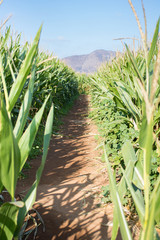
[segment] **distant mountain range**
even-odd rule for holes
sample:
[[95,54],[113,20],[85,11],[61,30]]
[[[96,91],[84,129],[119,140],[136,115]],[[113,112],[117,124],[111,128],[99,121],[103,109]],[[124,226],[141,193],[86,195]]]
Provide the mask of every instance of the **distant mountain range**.
[[107,62],[116,56],[116,52],[114,51],[101,50],[97,50],[90,53],[91,54],[80,55],[76,55],[63,58],[62,61],[64,62],[74,70],[77,72],[83,73],[87,73],[87,74],[96,72],[98,68],[103,64],[101,63]]

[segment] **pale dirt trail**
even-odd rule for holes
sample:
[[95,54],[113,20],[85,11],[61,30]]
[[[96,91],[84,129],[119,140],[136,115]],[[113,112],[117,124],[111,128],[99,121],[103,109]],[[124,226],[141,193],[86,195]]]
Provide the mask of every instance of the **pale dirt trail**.
[[[100,154],[98,150],[95,150],[97,146],[95,136],[97,133],[97,127],[87,118],[89,110],[89,96],[81,95],[75,102],[74,106],[63,120],[64,124],[62,126],[60,131],[61,135],[53,136],[51,141],[48,155],[44,171],[38,188],[37,199],[35,206],[41,215],[45,223],[46,229],[44,233],[40,225],[36,239],[43,240],[67,240],[74,240],[78,239],[89,240],[106,240],[111,238],[111,234],[113,209],[111,204],[99,207],[101,187],[107,184],[108,180],[105,165],[100,160]],[[41,162],[39,157],[32,162],[32,168],[29,172],[28,178],[19,182],[18,187],[18,191],[26,189],[31,185],[34,180],[35,172]]]

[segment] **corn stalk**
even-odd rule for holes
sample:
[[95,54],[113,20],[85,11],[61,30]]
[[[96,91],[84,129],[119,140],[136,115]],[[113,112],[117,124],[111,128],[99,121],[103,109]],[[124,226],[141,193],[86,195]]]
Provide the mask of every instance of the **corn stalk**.
[[[135,15],[141,34],[144,47],[145,64],[146,70],[145,79],[142,75],[136,60],[129,49],[126,44],[127,53],[133,68],[136,75],[136,79],[142,102],[142,106],[140,110],[141,116],[139,120],[139,152],[143,152],[143,158],[139,153],[137,157],[135,150],[130,142],[127,142],[123,145],[122,150],[125,166],[122,170],[123,176],[119,184],[117,185],[112,173],[111,167],[107,157],[106,151],[104,146],[105,157],[110,181],[110,189],[115,210],[114,213],[114,223],[112,233],[112,240],[117,238],[116,237],[119,225],[120,227],[121,234],[123,239],[132,239],[132,236],[124,214],[122,200],[128,188],[130,192],[140,221],[141,227],[140,239],[142,240],[159,239],[155,226],[160,223],[160,186],[159,188],[160,180],[160,175],[156,180],[153,190],[151,192],[151,162],[153,150],[153,144],[155,136],[154,129],[153,129],[155,122],[155,116],[159,115],[159,109],[158,107],[160,98],[159,93],[160,60],[160,43],[158,38],[160,19],[158,20],[152,42],[149,50],[148,51],[147,37],[143,32],[135,10],[130,0],[129,2]],[[154,62],[154,56],[156,56],[156,60]]]
[[[0,207],[0,239],[8,240],[10,239],[17,238],[26,215],[28,211],[32,206],[36,198],[37,187],[43,170],[48,150],[52,130],[53,120],[53,103],[50,109],[46,122],[44,135],[43,152],[42,161],[36,175],[35,181],[28,192],[23,201],[15,201],[15,190],[19,174],[25,163],[31,150],[37,132],[47,103],[50,96],[48,96],[39,110],[35,115],[27,127],[26,124],[33,96],[36,67],[37,52],[39,40],[42,26],[40,27],[35,38],[19,68],[16,75],[10,63],[9,66],[11,71],[11,75],[13,78],[13,82],[10,86],[8,92],[6,73],[4,69],[6,65],[4,61],[3,55],[8,54],[6,51],[7,47],[7,42],[9,35],[9,29],[5,37],[6,38],[1,38],[0,47],[0,74],[2,81],[0,97],[0,191],[6,189],[10,195],[12,201],[2,204]],[[20,96],[25,84],[27,84],[27,77],[31,71],[31,73],[28,86],[23,97],[17,119],[15,124],[13,124],[12,119],[13,110]],[[12,58],[8,58],[8,64],[11,59]]]

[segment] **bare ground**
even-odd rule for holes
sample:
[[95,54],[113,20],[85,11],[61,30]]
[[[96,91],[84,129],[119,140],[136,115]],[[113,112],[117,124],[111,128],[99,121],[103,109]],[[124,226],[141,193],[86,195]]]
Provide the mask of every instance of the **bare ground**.
[[[43,218],[45,225],[45,232],[42,231],[42,225],[39,227],[36,239],[41,240],[55,240],[59,239],[64,240],[74,240],[78,239],[89,240],[104,240],[111,239],[111,235],[113,212],[113,208],[112,204],[102,205],[100,200],[101,196],[101,187],[108,183],[108,179],[105,166],[100,159],[100,152],[96,150],[97,144],[95,137],[97,133],[97,128],[87,117],[90,110],[88,96],[82,95],[75,101],[74,106],[63,120],[64,123],[61,128],[59,136],[53,136],[51,141],[45,168],[40,183],[38,187],[37,200],[34,207],[36,208]],[[34,180],[36,171],[40,163],[41,158],[39,157],[32,162],[32,168],[29,170],[27,179],[22,180],[18,183],[17,192],[19,193],[30,187]],[[29,239],[33,239],[32,235]],[[121,239],[119,235],[117,239]]]

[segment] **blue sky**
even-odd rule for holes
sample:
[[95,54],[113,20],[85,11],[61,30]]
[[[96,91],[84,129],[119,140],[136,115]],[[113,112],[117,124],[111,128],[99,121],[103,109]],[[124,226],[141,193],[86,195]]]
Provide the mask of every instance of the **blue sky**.
[[[41,23],[43,23],[43,28],[40,43],[40,49],[51,52],[60,58],[72,55],[87,54],[97,49],[114,50],[122,50],[122,45],[120,41],[114,41],[113,38],[128,37],[135,37],[139,38],[139,31],[134,16],[127,0],[44,0],[26,0],[28,1],[20,0],[3,0],[0,10],[1,21],[7,19],[5,18],[11,14],[13,14],[8,24],[12,26],[13,31],[18,33],[22,32],[23,41],[31,41],[34,37]],[[150,40],[153,34],[156,23],[160,14],[160,0],[144,0],[146,11],[148,27],[148,35]],[[141,6],[141,0],[132,0],[133,3],[136,9],[141,22],[143,23],[143,14]],[[131,44],[131,40],[126,43]]]

